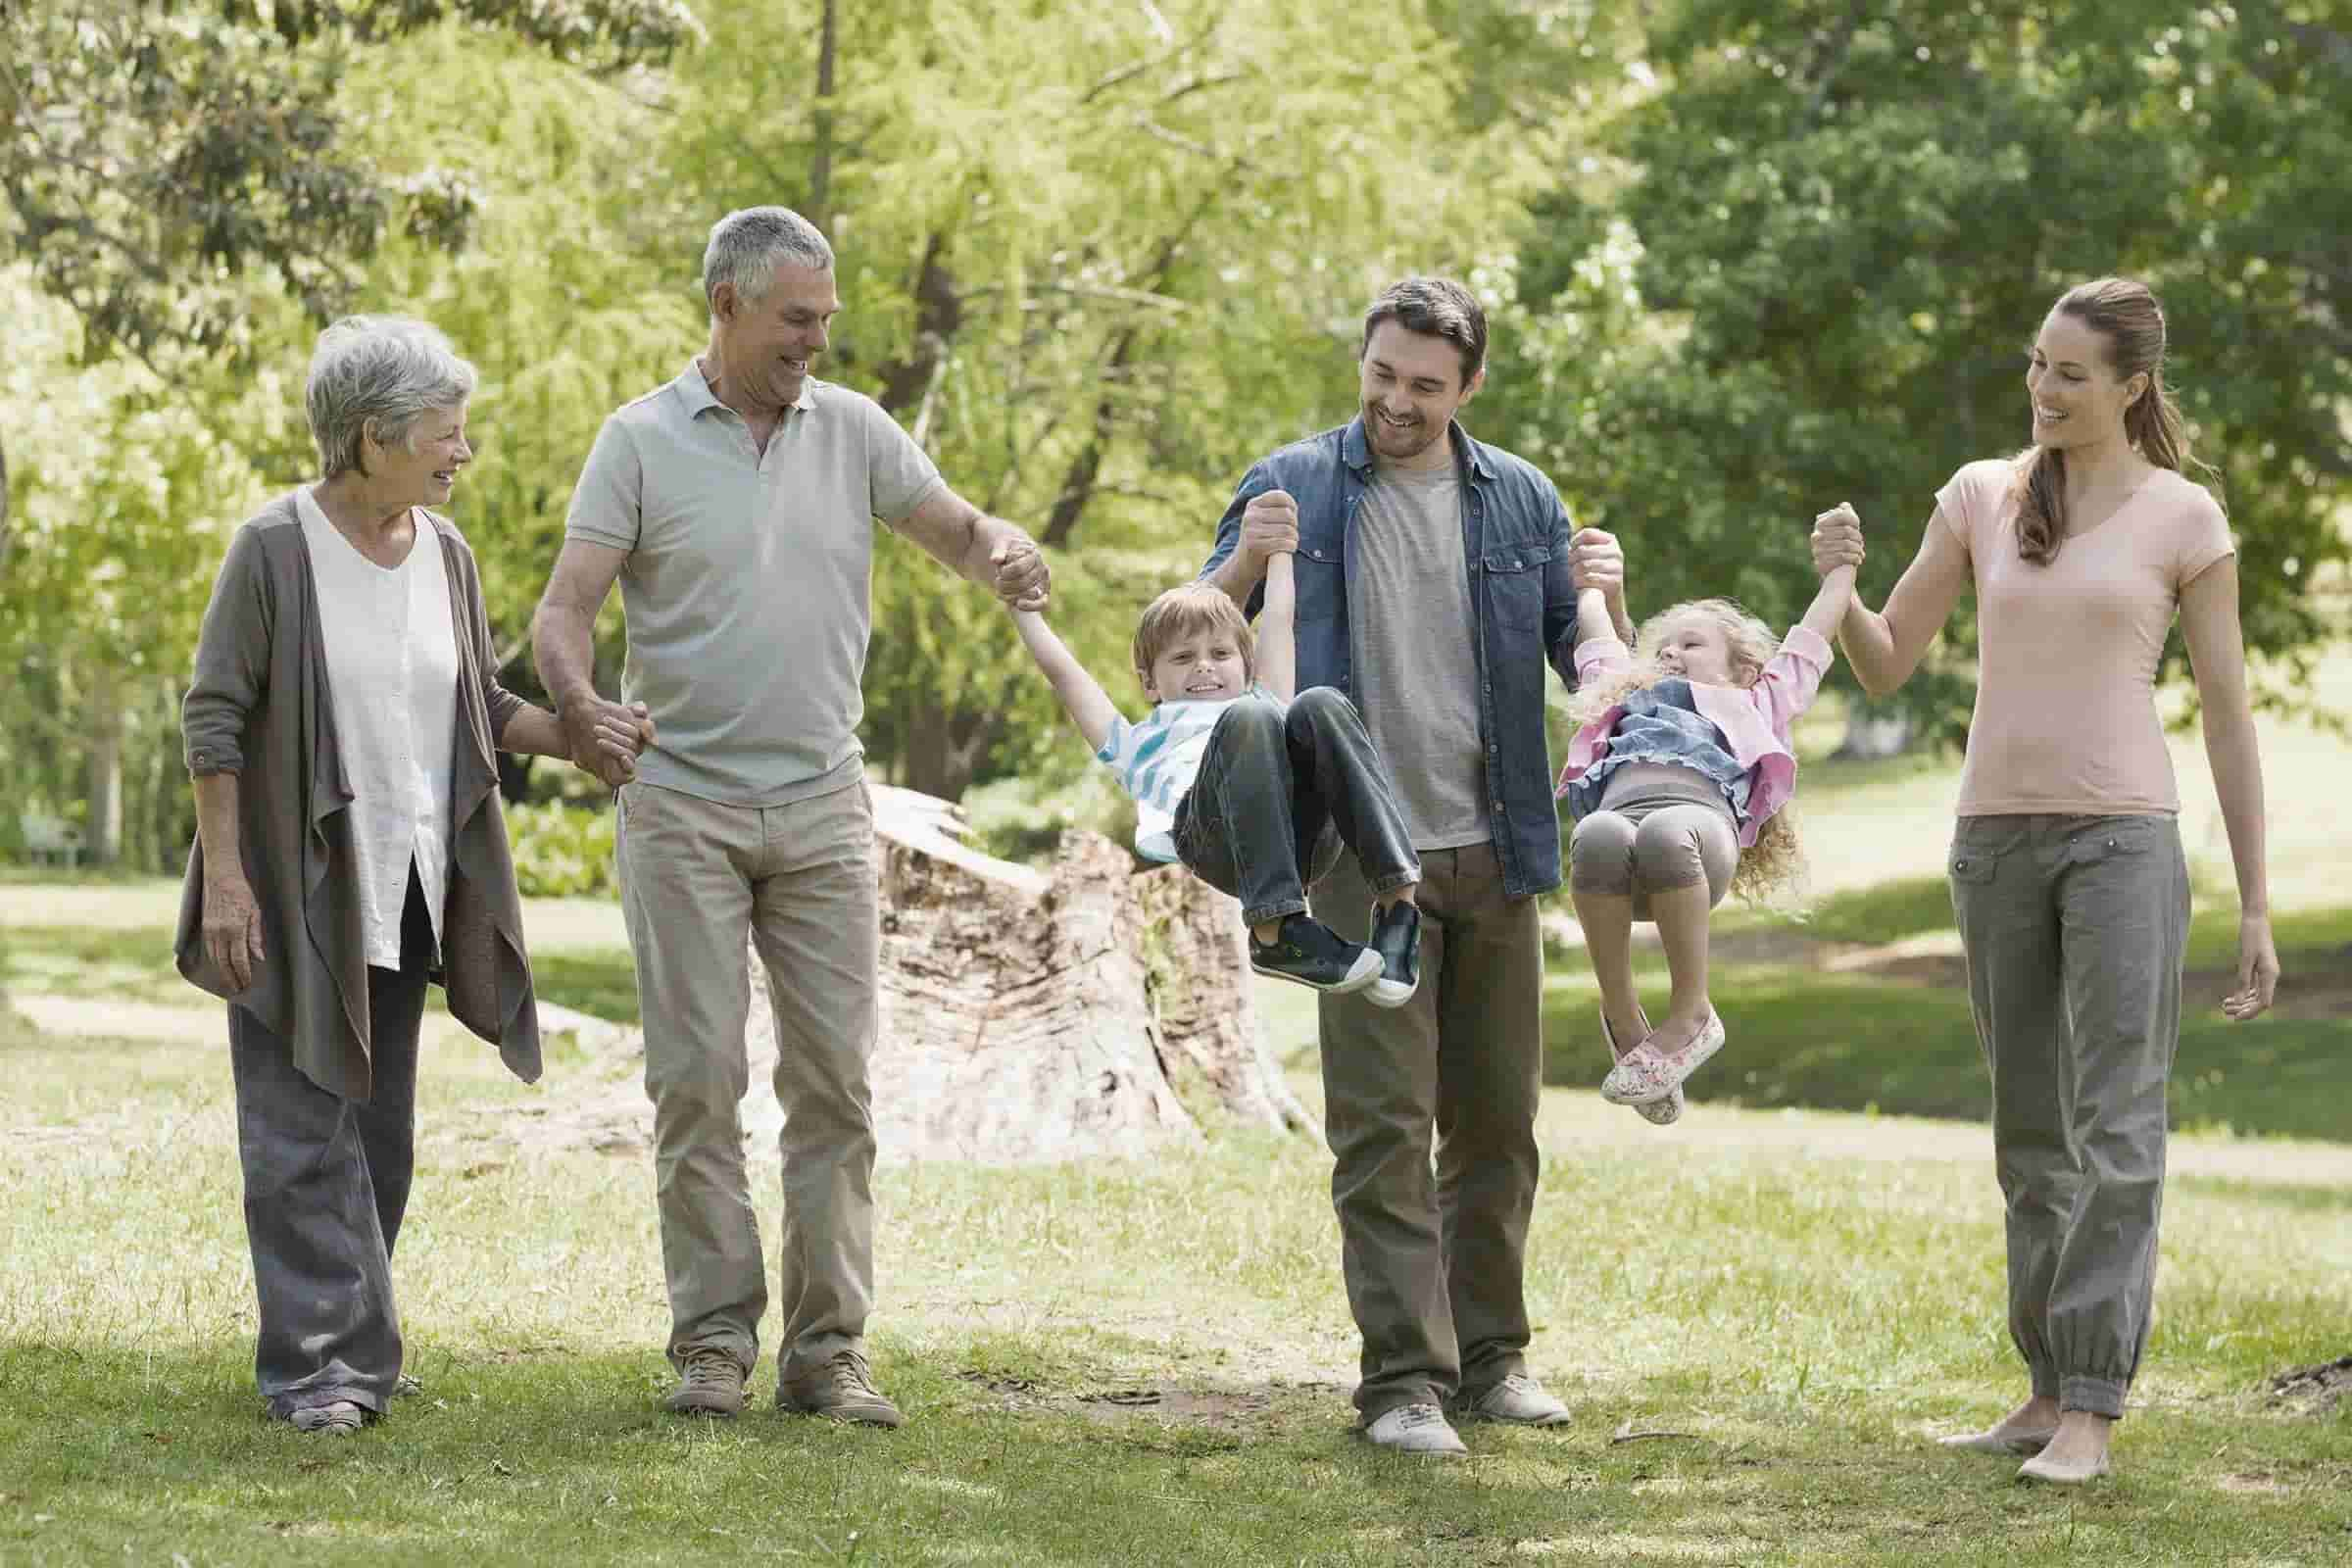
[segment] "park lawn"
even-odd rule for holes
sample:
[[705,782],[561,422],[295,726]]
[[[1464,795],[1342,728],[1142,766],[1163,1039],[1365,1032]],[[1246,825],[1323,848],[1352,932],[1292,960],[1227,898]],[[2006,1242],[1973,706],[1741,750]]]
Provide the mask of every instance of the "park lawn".
[[[1338,1274],[1326,1157],[1314,1140],[1230,1134],[1188,1155],[1002,1172],[944,1165],[884,1168],[876,1364],[912,1418],[899,1434],[844,1431],[761,1410],[728,1425],[662,1417],[663,1311],[648,1157],[517,1144],[514,1111],[564,1090],[513,1085],[486,1051],[442,1051],[427,1065],[420,1176],[399,1260],[404,1321],[425,1393],[354,1441],[329,1445],[261,1421],[250,1382],[251,1309],[224,1063],[209,1046],[50,1039],[0,1025],[0,1562],[662,1563],[743,1559],[869,1563],[2007,1563],[2057,1553],[2109,1563],[2334,1563],[2352,1541],[2352,1419],[2269,1404],[2268,1375],[2352,1350],[2352,1149],[2197,1138],[2176,1144],[2155,1334],[2116,1482],[2077,1494],[2015,1487],[2008,1462],[1943,1452],[1929,1439],[1990,1418],[2019,1387],[2000,1324],[2000,1213],[1980,1130],[1922,1121],[1698,1106],[1670,1134],[1582,1093],[1548,1093],[1540,1130],[1546,1159],[1528,1270],[1536,1365],[1576,1415],[1551,1433],[1470,1429],[1473,1461],[1446,1468],[1372,1452],[1348,1434],[1353,1344]],[[776,1163],[762,1152],[754,1168],[772,1238]],[[1610,1442],[1626,1426],[1679,1436]]]
[[[1988,1110],[1985,1073],[1955,964],[1943,985],[1822,972],[1800,963],[1723,963],[1712,988],[1734,1044],[1691,1082],[1693,1098],[1763,1108],[1788,1105],[1983,1120]],[[2171,1097],[2175,1126],[2352,1141],[2352,1097],[2343,1093],[2345,1050],[2352,1038],[2342,1007],[2316,1015],[2275,1015],[2247,1028],[2222,1020],[2210,998],[2191,995]],[[72,910],[86,924],[10,924],[0,931],[0,990],[178,1005],[212,1005],[172,970],[169,927],[105,923],[130,909],[120,895],[100,908]],[[632,958],[591,908],[563,902],[525,911],[538,938],[533,966],[542,998],[598,1017],[633,1025],[638,1016]],[[1948,902],[1940,881],[1901,882],[1828,897],[1805,923],[1731,921],[1729,932],[1792,934],[1814,943],[1892,942],[1948,927]],[[1581,952],[1554,954],[1546,1006],[1546,1083],[1591,1088],[1605,1067],[1593,1021],[1595,995]],[[2290,910],[2275,925],[2290,1000],[2298,984],[2352,990],[2352,907]],[[1277,1058],[1302,1067],[1312,1062],[1313,1000],[1298,988],[1262,982],[1257,991]],[[2191,928],[2190,966],[2203,973],[2234,963],[2235,915],[2225,908],[2201,911]],[[1655,950],[1641,951],[1639,968],[1653,1016],[1663,1016],[1665,972]],[[445,1011],[437,990],[429,1006]]]

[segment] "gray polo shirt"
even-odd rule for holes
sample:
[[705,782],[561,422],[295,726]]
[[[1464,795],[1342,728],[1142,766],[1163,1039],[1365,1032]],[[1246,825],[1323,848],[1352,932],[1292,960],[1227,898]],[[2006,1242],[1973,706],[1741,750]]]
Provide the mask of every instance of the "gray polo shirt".
[[851,390],[810,378],[760,455],[742,416],[716,400],[692,361],[675,380],[613,413],[604,423],[572,496],[565,536],[628,552],[619,576],[628,636],[623,698],[648,704],[660,740],[637,763],[643,782],[729,805],[769,808],[842,788],[861,777],[861,678],[870,630],[870,571],[875,518],[895,526],[944,483],[929,457],[875,402]]

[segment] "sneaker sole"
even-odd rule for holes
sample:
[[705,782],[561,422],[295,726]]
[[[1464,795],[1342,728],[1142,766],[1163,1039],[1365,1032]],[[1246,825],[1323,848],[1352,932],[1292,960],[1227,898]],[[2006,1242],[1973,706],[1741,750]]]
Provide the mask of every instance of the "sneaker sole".
[[744,1398],[739,1396],[730,1400],[722,1396],[673,1395],[663,1401],[666,1410],[675,1414],[728,1418],[738,1415],[744,1407]]
[[1255,973],[1297,984],[1324,995],[1348,995],[1372,986],[1381,976],[1385,966],[1379,955],[1366,947],[1355,961],[1346,977],[1336,984],[1324,985],[1279,969],[1260,966],[1253,961],[1250,966]]
[[1367,999],[1375,1005],[1391,1009],[1404,1006],[1417,993],[1417,983],[1408,985],[1387,980],[1384,975],[1374,980],[1367,989]]
[[905,1424],[905,1415],[897,1410],[857,1413],[842,1407],[826,1407],[804,1405],[780,1396],[777,1405],[779,1413],[803,1415],[843,1424],[863,1426],[877,1429],[896,1430]]

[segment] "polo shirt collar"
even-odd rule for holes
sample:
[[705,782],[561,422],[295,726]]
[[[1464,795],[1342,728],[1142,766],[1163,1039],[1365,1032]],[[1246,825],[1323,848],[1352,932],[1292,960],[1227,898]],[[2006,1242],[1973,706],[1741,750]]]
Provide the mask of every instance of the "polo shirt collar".
[[[709,409],[725,407],[713,394],[700,366],[699,356],[690,359],[680,375],[672,383],[682,400],[690,419],[697,417]],[[805,377],[802,392],[791,408],[798,412],[814,413],[816,405],[813,395],[814,376]]]

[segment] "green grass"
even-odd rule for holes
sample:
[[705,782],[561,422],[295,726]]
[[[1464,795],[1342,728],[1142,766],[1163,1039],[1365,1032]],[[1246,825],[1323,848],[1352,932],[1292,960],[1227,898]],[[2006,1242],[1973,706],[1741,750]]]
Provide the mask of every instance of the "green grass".
[[[1726,964],[1713,981],[1734,1046],[1692,1082],[1693,1099],[1763,1107],[1793,1105],[1981,1120],[1986,1113],[1986,1079],[1964,995],[1959,989],[1824,973],[1793,965]],[[2172,1094],[2173,1122],[2244,1133],[2352,1141],[2352,1099],[2341,1093],[2352,1031],[2343,1016],[2272,1016],[2251,1027],[2227,1024],[2193,980]],[[174,1005],[208,1005],[171,968],[168,927],[11,924],[0,943],[0,994],[36,992]],[[639,1022],[633,966],[626,947],[600,945],[596,929],[575,917],[569,945],[554,942],[533,952],[534,974],[544,999],[613,1022]],[[1581,954],[1554,958],[1546,1013],[1546,1083],[1589,1089],[1604,1065],[1593,1020],[1594,994]],[[1896,940],[1949,925],[1926,922],[1930,894],[1942,901],[1941,885],[1905,883],[1835,897],[1801,932],[1822,941]],[[2297,984],[2352,990],[2352,907],[2283,913],[2275,925],[2291,1002]],[[1265,985],[1258,992],[1278,1057],[1303,1066],[1312,1060],[1312,1000],[1295,987]],[[2206,977],[2234,964],[2236,922],[2230,910],[2211,910],[2192,924],[2189,963]],[[1664,969],[1653,952],[1639,965],[1653,1015],[1662,1015]]]
[[[1665,1137],[1582,1093],[1549,1095],[1541,1129],[1546,1159],[1528,1274],[1536,1364],[1576,1414],[1556,1432],[1469,1431],[1473,1462],[1442,1469],[1371,1452],[1347,1432],[1354,1354],[1317,1141],[1236,1137],[1190,1156],[1002,1172],[942,1165],[883,1169],[876,1369],[912,1417],[899,1434],[842,1431],[761,1410],[728,1426],[662,1417],[663,1309],[648,1158],[515,1146],[512,1108],[565,1092],[510,1085],[479,1052],[429,1063],[421,1110],[424,1158],[397,1271],[413,1363],[428,1391],[354,1441],[331,1446],[261,1421],[250,1382],[251,1308],[224,1064],[215,1049],[51,1040],[0,1025],[0,1562],[525,1563],[1496,1564],[1550,1557],[1622,1563],[2005,1564],[2046,1555],[2115,1563],[2328,1563],[2352,1541],[2352,1423],[2267,1406],[2266,1376],[2352,1349],[2352,1151],[2184,1139],[2177,1147],[2155,1333],[2116,1483],[2079,1496],[2017,1489],[2001,1461],[1943,1453],[1928,1438],[1992,1415],[2020,1382],[1999,1327],[1999,1207],[1980,1133],[1918,1122],[1700,1107]],[[755,1188],[773,1234],[776,1163],[761,1155]],[[1101,1397],[1155,1390],[1176,1417]],[[1625,1422],[1687,1436],[1611,1444]]]
[[[1988,1116],[1989,1085],[1964,994],[1954,990],[1782,969],[1742,968],[1716,977],[1715,998],[1730,1040],[1724,1052],[1690,1082],[1693,1101],[1756,1107],[1793,1106],[1979,1120]],[[2352,1142],[2352,1098],[2345,1094],[2351,1028],[2335,1019],[2271,1017],[2252,1025],[2234,1024],[2211,1009],[2184,1018],[2170,1098],[2172,1124],[2244,1134]],[[1546,997],[1546,1083],[1587,1088],[1596,1085],[1608,1062],[1594,1021],[1594,994],[1586,983],[1555,983]],[[1663,977],[1646,990],[1652,1016],[1664,1015]]]
[[[76,925],[11,925],[0,931],[0,992],[35,992],[170,1005],[211,1004],[181,978],[172,965],[172,930],[168,927],[96,927]],[[626,947],[548,948],[532,954],[532,970],[541,998],[612,1021],[635,1025],[639,1017],[632,956]],[[441,993],[430,993],[430,1006],[442,1008]]]

